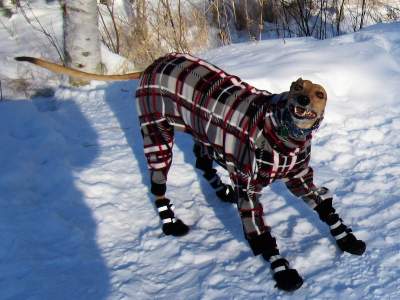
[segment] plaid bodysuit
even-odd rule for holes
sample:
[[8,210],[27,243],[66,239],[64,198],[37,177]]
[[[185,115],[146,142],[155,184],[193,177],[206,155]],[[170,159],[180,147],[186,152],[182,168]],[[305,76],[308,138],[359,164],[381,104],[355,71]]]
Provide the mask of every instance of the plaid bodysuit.
[[327,188],[317,188],[313,183],[313,171],[309,164],[311,148],[311,134],[300,140],[295,140],[289,137],[280,126],[280,119],[286,106],[287,93],[275,94],[259,90],[205,61],[186,54],[172,53],[157,60],[144,71],[136,92],[139,119],[144,141],[144,151],[148,164],[153,185],[163,187],[161,194],[165,191],[165,185],[172,160],[172,149],[174,141],[174,130],[182,130],[192,135],[196,143],[201,146],[203,154],[213,159],[228,170],[232,182],[238,195],[238,207],[247,239],[261,234],[267,230],[263,220],[263,209],[259,199],[262,188],[281,178],[293,194],[302,198],[313,208],[329,196]]

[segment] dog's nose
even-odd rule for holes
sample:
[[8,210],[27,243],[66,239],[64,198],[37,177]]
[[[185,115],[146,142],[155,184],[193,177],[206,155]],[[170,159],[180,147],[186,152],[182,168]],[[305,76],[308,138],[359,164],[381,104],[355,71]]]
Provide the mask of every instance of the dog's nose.
[[300,105],[305,106],[307,106],[310,102],[310,100],[308,96],[304,95],[300,95],[299,97],[298,95],[297,101]]

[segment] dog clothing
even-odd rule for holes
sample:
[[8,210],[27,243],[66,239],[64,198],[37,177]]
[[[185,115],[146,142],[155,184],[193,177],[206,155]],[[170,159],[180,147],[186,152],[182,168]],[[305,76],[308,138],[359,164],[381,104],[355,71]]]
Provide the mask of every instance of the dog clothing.
[[295,195],[301,197],[313,208],[331,196],[326,188],[317,188],[313,183],[313,169],[308,166],[310,158],[312,133],[293,139],[284,124],[284,118],[287,108],[287,93],[273,94],[266,91],[257,89],[211,64],[201,59],[185,54],[173,53],[158,59],[144,71],[138,86],[136,94],[139,119],[144,143],[144,151],[150,172],[152,194],[164,195],[166,191],[166,183],[169,169],[171,165],[175,130],[180,130],[191,134],[203,155],[216,161],[228,171],[238,197],[238,206],[246,237],[249,241],[255,255],[263,251],[256,245],[251,244],[252,238],[263,234],[267,229],[263,220],[263,209],[259,199],[262,188],[281,178]]

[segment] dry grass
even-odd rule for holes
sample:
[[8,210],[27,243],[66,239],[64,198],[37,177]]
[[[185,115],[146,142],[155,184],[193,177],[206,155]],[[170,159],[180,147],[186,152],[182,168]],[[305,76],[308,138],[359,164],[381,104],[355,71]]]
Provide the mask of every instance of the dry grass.
[[[197,7],[187,2],[183,3],[174,1],[174,6],[170,0],[159,0],[156,4],[152,2],[143,0],[132,0],[131,12],[133,16],[129,19],[114,18],[115,25],[117,34],[110,35],[111,29],[109,29],[107,34],[103,34],[103,38],[107,45],[116,44],[116,38],[118,35],[119,49],[118,53],[134,62],[137,68],[142,68],[148,65],[157,58],[167,53],[175,51],[188,53],[197,51],[207,47],[209,38],[208,33],[208,22],[203,12]],[[110,41],[110,36],[113,41]],[[108,47],[112,50],[113,47]]]

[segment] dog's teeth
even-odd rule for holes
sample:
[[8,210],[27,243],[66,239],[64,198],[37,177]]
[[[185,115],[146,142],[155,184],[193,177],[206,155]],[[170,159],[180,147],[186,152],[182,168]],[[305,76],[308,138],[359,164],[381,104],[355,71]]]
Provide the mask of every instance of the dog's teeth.
[[305,116],[306,112],[307,111],[298,107],[295,107],[295,113],[300,116]]

